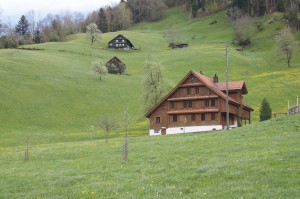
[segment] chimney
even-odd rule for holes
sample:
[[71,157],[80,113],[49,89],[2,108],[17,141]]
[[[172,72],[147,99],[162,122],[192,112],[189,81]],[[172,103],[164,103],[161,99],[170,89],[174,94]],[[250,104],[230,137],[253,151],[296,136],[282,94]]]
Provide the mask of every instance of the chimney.
[[213,76],[213,81],[214,83],[218,83],[218,76],[215,74],[214,78]]

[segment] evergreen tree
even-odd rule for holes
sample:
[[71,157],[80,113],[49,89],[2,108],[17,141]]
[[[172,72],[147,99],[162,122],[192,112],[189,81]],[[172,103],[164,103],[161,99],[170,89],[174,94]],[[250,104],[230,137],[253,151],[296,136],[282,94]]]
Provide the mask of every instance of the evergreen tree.
[[104,33],[108,32],[108,26],[106,16],[103,8],[100,8],[99,12],[98,17],[97,23],[98,27],[102,33]]
[[28,33],[29,29],[29,23],[25,16],[23,14],[21,18],[18,23],[18,25],[17,23],[15,30],[16,28],[16,33],[22,36],[24,36]]
[[262,121],[269,120],[272,116],[272,109],[270,107],[269,103],[266,98],[264,98],[261,105],[259,112],[260,112],[259,117],[260,115],[260,121]]

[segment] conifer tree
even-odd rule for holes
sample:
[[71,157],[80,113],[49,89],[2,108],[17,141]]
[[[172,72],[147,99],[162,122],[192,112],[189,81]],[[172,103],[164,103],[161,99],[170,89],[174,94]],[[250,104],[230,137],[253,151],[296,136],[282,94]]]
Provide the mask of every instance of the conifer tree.
[[270,107],[269,103],[265,97],[262,101],[262,102],[259,112],[260,112],[259,117],[260,115],[260,121],[263,121],[271,119],[272,109]]
[[97,23],[98,27],[102,33],[104,33],[108,32],[108,26],[106,16],[103,8],[100,8],[98,16],[98,20]]

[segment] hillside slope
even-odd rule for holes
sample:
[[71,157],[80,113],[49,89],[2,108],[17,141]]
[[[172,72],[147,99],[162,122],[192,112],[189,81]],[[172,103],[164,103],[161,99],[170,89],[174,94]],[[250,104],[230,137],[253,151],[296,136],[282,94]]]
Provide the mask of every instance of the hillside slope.
[[104,140],[93,140],[81,142],[65,142],[49,144],[40,144],[31,139],[29,148],[30,162],[23,162],[24,146],[0,148],[1,169],[0,176],[0,198],[298,198],[300,189],[300,149],[299,145],[300,135],[300,115],[296,116],[284,117],[243,127],[228,131],[218,131],[207,133],[199,133],[169,136],[145,137],[129,137],[129,160],[126,164],[121,161],[123,139],[111,139],[107,145]]
[[[142,93],[143,68],[146,59],[150,57],[163,63],[165,70],[165,77],[168,83],[173,86],[190,70],[202,71],[208,76],[219,75],[220,81],[225,81],[225,45],[231,43],[232,27],[224,12],[199,19],[190,20],[179,8],[168,10],[167,15],[163,20],[155,23],[145,23],[139,24],[127,31],[103,34],[101,41],[94,46],[90,46],[83,33],[70,36],[65,43],[49,43],[26,46],[30,48],[37,48],[42,50],[32,50],[28,51],[16,49],[0,50],[0,83],[1,87],[0,94],[1,98],[0,103],[0,146],[18,145],[24,142],[26,135],[30,136],[41,143],[49,143],[63,140],[72,141],[89,139],[92,135],[96,138],[104,138],[104,133],[97,126],[99,120],[107,115],[121,121],[123,109],[129,108],[131,117],[131,132],[138,135],[147,135],[147,121],[144,116]],[[276,55],[274,37],[284,25],[279,19],[271,24],[266,23],[269,19],[281,17],[276,15],[260,18],[263,23],[263,31],[257,33],[253,40],[252,46],[241,52],[231,47],[229,54],[229,77],[231,81],[240,80],[246,80],[249,93],[244,98],[247,103],[255,109],[252,120],[254,122],[258,121],[258,110],[263,96],[268,99],[274,112],[286,112],[288,99],[293,106],[300,87],[300,52],[298,48],[292,61],[292,68],[287,68],[285,62]],[[114,56],[118,56],[127,66],[128,75],[124,76],[114,75],[108,75],[101,81],[91,71],[91,62],[100,59],[104,63]],[[135,47],[141,49],[137,51],[115,51],[106,49],[106,43],[118,34],[122,34],[131,40]],[[168,48],[170,32],[190,44],[188,48],[172,50]],[[208,25],[214,20],[218,22],[213,25]],[[116,132],[123,132],[122,127]]]

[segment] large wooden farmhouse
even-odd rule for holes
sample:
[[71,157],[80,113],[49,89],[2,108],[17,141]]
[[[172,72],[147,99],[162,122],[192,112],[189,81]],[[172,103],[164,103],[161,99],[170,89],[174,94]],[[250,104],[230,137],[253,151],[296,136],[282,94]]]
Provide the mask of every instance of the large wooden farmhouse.
[[[226,83],[219,83],[217,75],[212,78],[207,77],[202,74],[192,70],[183,78],[177,86],[145,115],[150,121],[149,135],[161,135],[182,133],[199,132],[203,131],[220,130],[226,128]],[[238,123],[250,124],[250,117],[252,108],[243,103],[243,95],[248,93],[246,85],[244,81],[228,82],[229,98],[229,118],[230,128],[238,127]]]
[[109,42],[108,43],[108,48],[111,49],[116,49],[127,50],[134,49],[134,47],[132,43],[127,38],[120,34],[117,36]]

